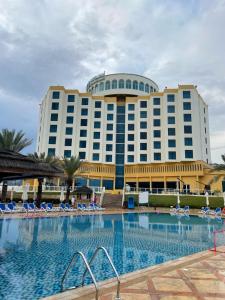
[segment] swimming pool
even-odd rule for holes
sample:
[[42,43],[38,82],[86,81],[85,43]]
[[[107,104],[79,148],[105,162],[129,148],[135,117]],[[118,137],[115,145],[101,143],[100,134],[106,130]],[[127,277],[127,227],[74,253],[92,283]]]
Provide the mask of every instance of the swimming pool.
[[[210,219],[203,219],[196,216],[186,217],[171,216],[167,214],[141,213],[127,213],[129,214],[69,216],[15,219],[0,219],[0,299],[38,299],[59,292],[61,279],[65,269],[74,252],[81,251],[90,258],[96,247],[103,246],[107,249],[119,273],[123,274],[201,251],[212,247],[213,237],[213,231],[223,228],[223,222]],[[114,275],[100,252],[93,268],[94,275],[98,274],[97,279],[102,280]],[[68,275],[65,286],[72,286],[81,282],[81,277],[84,266],[79,262]],[[86,283],[91,281],[87,276]]]

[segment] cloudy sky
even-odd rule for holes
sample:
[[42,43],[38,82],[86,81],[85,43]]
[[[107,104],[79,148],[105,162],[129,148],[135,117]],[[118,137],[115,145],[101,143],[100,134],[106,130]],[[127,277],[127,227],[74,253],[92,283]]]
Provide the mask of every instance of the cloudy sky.
[[225,152],[225,0],[64,0],[0,0],[0,128],[10,128],[23,129],[29,138],[33,138],[33,145],[27,151],[34,151],[36,142],[36,131],[38,124],[38,112],[39,104],[49,85],[59,84],[69,88],[78,88],[84,92],[86,82],[93,76],[102,72],[128,72],[137,73],[152,78],[162,90],[165,86],[175,87],[179,84],[192,83],[197,85],[199,91],[209,106],[212,162],[220,162],[220,155]]

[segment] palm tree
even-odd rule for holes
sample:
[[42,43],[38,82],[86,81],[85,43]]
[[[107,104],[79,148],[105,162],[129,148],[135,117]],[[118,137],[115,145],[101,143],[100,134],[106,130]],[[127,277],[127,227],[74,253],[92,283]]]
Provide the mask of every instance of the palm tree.
[[26,147],[32,144],[32,140],[25,137],[25,133],[21,130],[17,132],[14,130],[2,129],[2,130],[0,133],[0,150],[8,150],[16,152],[20,152],[21,151]]
[[75,176],[76,171],[79,169],[81,163],[79,157],[73,156],[70,157],[72,158],[64,158],[63,163],[63,167],[65,174],[67,178],[66,180],[67,182],[66,202],[70,201],[69,200],[70,192],[72,186],[73,180]]

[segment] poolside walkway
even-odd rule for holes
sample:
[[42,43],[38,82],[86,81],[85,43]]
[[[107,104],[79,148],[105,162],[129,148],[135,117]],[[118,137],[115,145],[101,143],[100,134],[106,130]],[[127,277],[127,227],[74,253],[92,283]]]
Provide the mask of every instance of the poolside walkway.
[[[207,300],[218,300],[225,299],[225,247],[218,248],[219,252],[215,253],[211,251],[206,251],[182,258],[169,262],[125,275],[121,276],[121,300]],[[66,291],[66,292],[45,298],[47,300],[95,300],[95,291],[92,285],[88,287],[81,288],[74,290]],[[110,280],[100,285],[100,295],[99,300],[114,300],[116,295],[115,293],[116,289],[115,281]]]

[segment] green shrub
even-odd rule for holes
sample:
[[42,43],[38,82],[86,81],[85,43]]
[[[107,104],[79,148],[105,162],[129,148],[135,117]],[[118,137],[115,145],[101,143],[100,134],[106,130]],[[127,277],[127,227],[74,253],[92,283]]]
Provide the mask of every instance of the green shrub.
[[149,197],[149,205],[153,207],[165,207],[176,206],[177,201],[177,197],[173,195],[159,195],[151,194]]

